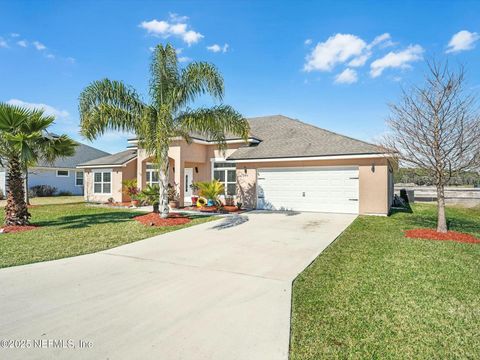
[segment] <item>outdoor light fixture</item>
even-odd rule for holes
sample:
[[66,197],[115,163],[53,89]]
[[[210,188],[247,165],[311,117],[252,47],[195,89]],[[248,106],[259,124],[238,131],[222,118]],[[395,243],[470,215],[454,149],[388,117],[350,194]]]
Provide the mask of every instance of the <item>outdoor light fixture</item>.
[[375,170],[375,163],[372,163],[371,168],[371,170],[374,174]]
[[244,168],[244,173],[247,174],[247,169],[245,165]]

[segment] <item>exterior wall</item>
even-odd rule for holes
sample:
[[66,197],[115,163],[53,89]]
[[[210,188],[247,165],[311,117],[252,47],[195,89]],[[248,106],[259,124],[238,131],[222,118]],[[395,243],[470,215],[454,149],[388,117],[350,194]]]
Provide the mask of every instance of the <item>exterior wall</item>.
[[[75,195],[84,195],[84,186],[76,186],[76,171],[83,171],[79,169],[58,169],[59,170],[69,170],[69,177],[57,177],[56,174],[57,169],[31,168],[29,172],[28,184],[29,188],[38,185],[48,185],[56,188],[57,192],[69,192]],[[0,170],[0,192],[5,195],[6,191],[6,175],[5,170]]]
[[256,208],[256,170],[263,168],[279,168],[319,166],[359,166],[359,210],[360,214],[388,214],[390,200],[388,197],[388,162],[386,158],[373,158],[370,159],[330,160],[316,160],[273,162],[237,163],[237,191],[240,201],[248,208]]
[[[194,172],[193,181],[210,181],[212,178],[212,164],[211,159],[222,159],[227,157],[235,151],[239,147],[243,144],[230,144],[224,152],[219,150],[216,145],[207,145],[195,143],[188,144],[184,141],[176,141],[171,144],[168,154],[170,161],[169,183],[176,184],[180,197],[180,206],[184,205],[183,193],[184,185],[184,168],[193,168]],[[140,188],[144,188],[146,185],[145,177],[146,169],[146,163],[151,161],[151,156],[143,149],[139,149],[137,160],[137,177]]]
[[[107,202],[109,198],[113,198],[114,202],[123,202],[122,185],[122,178],[123,172],[125,168],[121,167],[116,167],[114,168],[109,168],[85,169],[84,177],[85,189],[85,193],[84,197],[86,202],[98,202],[102,203]],[[93,179],[93,173],[98,170],[111,170],[112,173],[111,178],[111,194],[94,194]]]
[[32,168],[29,172],[28,183],[29,188],[34,186],[41,185],[48,185],[57,188],[57,193],[62,191],[69,192],[75,195],[83,195],[84,191],[84,186],[76,186],[76,171],[82,171],[75,169],[58,169],[59,170],[69,170],[69,177],[57,177],[57,169],[51,169]]

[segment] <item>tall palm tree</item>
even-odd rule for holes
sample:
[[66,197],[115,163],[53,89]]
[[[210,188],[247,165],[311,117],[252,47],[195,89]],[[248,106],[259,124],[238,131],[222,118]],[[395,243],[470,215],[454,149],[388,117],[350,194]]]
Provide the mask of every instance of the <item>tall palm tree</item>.
[[78,144],[65,135],[54,137],[48,134],[47,129],[54,122],[54,117],[44,115],[44,110],[31,110],[26,108],[0,103],[0,157],[7,167],[7,204],[5,208],[5,225],[27,225],[30,217],[25,199],[25,194],[23,172],[27,169],[29,164],[33,164],[42,159],[48,162],[52,162],[60,156],[72,156]]
[[135,132],[139,138],[139,145],[151,155],[159,171],[160,183],[160,216],[164,218],[168,216],[168,198],[167,194],[169,169],[168,150],[172,140],[180,137],[190,142],[190,133],[195,132],[207,135],[217,142],[220,149],[225,149],[226,134],[232,134],[247,139],[249,131],[248,122],[236,111],[228,105],[221,105],[193,109],[188,106],[201,95],[207,94],[220,101],[224,94],[223,78],[215,66],[205,62],[193,62],[183,68],[179,68],[175,48],[168,44],[156,46],[152,57],[149,88],[150,103],[144,102],[135,90],[121,82],[105,79],[91,83],[81,94],[79,107],[81,122],[81,133],[90,140],[102,134],[109,129]]

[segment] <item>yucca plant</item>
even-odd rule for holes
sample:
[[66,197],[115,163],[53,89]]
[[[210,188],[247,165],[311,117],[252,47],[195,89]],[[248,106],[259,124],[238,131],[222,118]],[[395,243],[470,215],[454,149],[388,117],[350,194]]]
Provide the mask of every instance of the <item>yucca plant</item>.
[[158,184],[148,184],[139,194],[140,199],[148,204],[153,206],[153,212],[158,214],[159,210],[159,200],[160,188]]
[[150,102],[145,102],[134,89],[121,82],[105,79],[93,82],[81,93],[79,107],[82,134],[89,139],[94,139],[110,129],[135,132],[139,138],[139,146],[149,153],[159,171],[160,192],[159,196],[161,217],[165,219],[168,215],[168,178],[169,168],[168,153],[170,142],[179,137],[191,142],[189,134],[193,132],[204,134],[215,141],[221,149],[226,147],[226,134],[232,134],[247,139],[249,132],[249,125],[245,118],[230,106],[221,104],[212,107],[192,109],[188,106],[203,95],[210,95],[216,100],[222,100],[224,93],[224,84],[222,76],[214,65],[204,62],[192,62],[183,68],[179,67],[175,47],[158,45],[153,52],[150,70],[151,76],[149,87]]
[[220,182],[217,180],[212,180],[214,181],[206,182],[197,182],[195,183],[197,186],[199,190],[199,195],[213,202],[218,205],[219,201],[219,196],[223,194],[224,192],[224,185]]

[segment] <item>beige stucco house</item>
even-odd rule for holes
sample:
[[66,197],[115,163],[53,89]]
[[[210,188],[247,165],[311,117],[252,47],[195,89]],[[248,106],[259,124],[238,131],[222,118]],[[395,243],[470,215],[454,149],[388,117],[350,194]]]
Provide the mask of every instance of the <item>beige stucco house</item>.
[[[294,210],[384,215],[388,214],[393,196],[393,160],[377,146],[332,132],[280,115],[248,119],[251,129],[251,134],[246,144],[241,138],[227,137],[227,149],[223,152],[218,150],[217,145],[207,137],[193,134],[190,145],[183,140],[174,140],[169,150],[170,171],[169,178],[171,183],[176,185],[182,206],[191,204],[191,182],[219,179],[225,186],[225,196],[230,196],[243,203],[244,207],[271,210]],[[110,198],[117,202],[128,201],[122,190],[122,180],[136,178],[140,188],[158,182],[158,176],[149,156],[143,149],[137,147],[137,139],[130,139],[130,149],[78,165],[85,172],[85,200],[92,202],[105,202]]]

